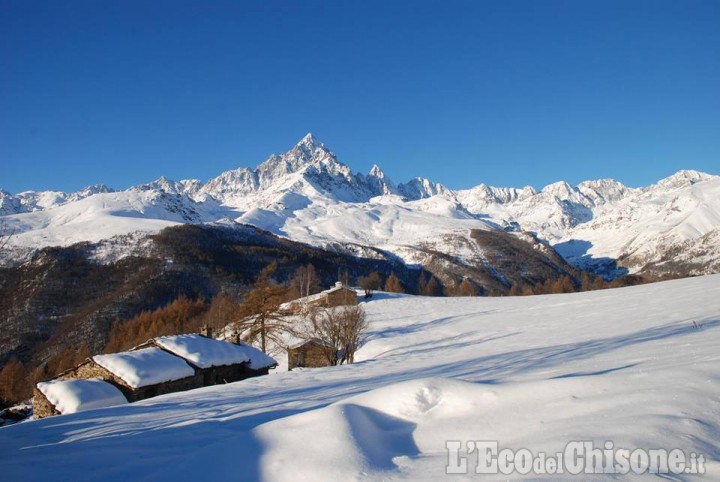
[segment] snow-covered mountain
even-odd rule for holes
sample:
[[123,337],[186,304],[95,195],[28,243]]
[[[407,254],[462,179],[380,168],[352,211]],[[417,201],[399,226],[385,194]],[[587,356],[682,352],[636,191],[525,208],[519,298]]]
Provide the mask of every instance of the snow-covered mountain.
[[195,180],[172,181],[165,178],[117,192],[99,184],[71,194],[51,191],[11,194],[0,190],[0,212],[13,235],[9,243],[18,253],[46,246],[62,246],[81,241],[96,241],[137,231],[151,233],[178,223],[208,223],[233,221],[251,224],[288,238],[324,247],[338,247],[363,253],[370,246],[398,256],[409,263],[425,264],[431,251],[475,262],[483,262],[483,250],[469,238],[470,230],[530,231],[549,244],[574,265],[596,269],[610,276],[629,271],[680,271],[684,274],[712,272],[720,269],[720,177],[694,171],[681,171],[646,188],[631,188],[613,180],[586,181],[575,187],[560,181],[538,191],[529,186],[522,188],[497,188],[482,184],[471,189],[455,191],[421,177],[396,186],[376,164],[368,174],[355,173],[310,133],[285,154],[273,155],[254,169],[244,168],[228,171],[206,182]]

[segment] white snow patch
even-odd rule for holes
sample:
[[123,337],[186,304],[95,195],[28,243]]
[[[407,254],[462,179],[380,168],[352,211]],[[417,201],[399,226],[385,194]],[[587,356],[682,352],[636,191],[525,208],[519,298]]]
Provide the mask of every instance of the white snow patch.
[[75,379],[71,380],[61,380],[37,383],[37,387],[61,414],[70,414],[88,410],[126,404],[127,400],[118,388],[107,382],[100,379]]
[[277,361],[273,358],[260,350],[242,342],[238,345],[243,348],[250,360],[249,367],[254,370],[257,370],[270,367],[277,365]]
[[258,349],[243,343],[237,344],[205,337],[198,334],[188,334],[155,338],[154,342],[163,348],[187,360],[194,365],[200,368],[206,368],[248,362],[249,368],[257,370],[278,364],[275,360]]
[[228,342],[212,339],[196,334],[188,334],[182,335],[159,337],[154,339],[155,343],[166,350],[171,352],[183,358],[199,368],[209,368],[215,366],[231,365],[246,362],[250,360],[245,348]]
[[181,358],[155,347],[151,347],[125,352],[94,356],[93,360],[100,365],[126,382],[130,387],[137,388],[180,379],[195,375],[194,369]]

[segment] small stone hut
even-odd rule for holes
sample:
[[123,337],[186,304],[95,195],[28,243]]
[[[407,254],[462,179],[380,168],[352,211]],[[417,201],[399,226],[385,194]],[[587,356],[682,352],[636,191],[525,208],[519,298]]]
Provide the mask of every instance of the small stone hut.
[[69,379],[37,383],[35,390],[33,405],[34,415],[38,418],[44,418],[49,416],[74,413],[87,410],[119,405],[128,404],[127,399],[117,387],[103,380],[97,379]]
[[357,292],[339,281],[333,287],[316,294],[294,300],[286,304],[286,307],[295,311],[299,311],[305,308],[314,306],[317,307],[331,307],[347,305],[358,305]]
[[326,355],[328,349],[338,351],[328,343],[318,338],[312,338],[301,342],[288,348],[288,370],[299,367],[320,367],[331,366]]

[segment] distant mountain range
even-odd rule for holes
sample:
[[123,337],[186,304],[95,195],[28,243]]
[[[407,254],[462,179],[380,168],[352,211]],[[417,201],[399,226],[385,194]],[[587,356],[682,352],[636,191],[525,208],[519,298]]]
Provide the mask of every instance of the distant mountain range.
[[[227,226],[247,223],[288,239],[361,256],[377,256],[377,251],[400,259],[408,265],[433,266],[441,254],[459,265],[492,265],[490,257],[473,232],[484,231],[523,240],[546,254],[554,250],[573,266],[598,272],[608,278],[628,273],[693,275],[720,270],[720,176],[684,170],[645,188],[631,188],[611,179],[584,182],[575,187],[560,181],[538,191],[533,188],[497,188],[481,184],[468,190],[453,190],[422,177],[396,185],[375,165],[368,174],[355,173],[310,133],[285,154],[273,155],[254,169],[243,168],[227,171],[208,181],[161,179],[118,192],[103,185],[91,186],[76,193],[30,191],[14,195],[0,189],[0,218],[13,234],[3,256],[4,264],[21,264],[40,248],[86,242],[112,242],[114,249],[96,253],[98,262],[113,262],[132,252],[139,239],[173,225],[206,223]],[[122,243],[111,239],[134,240],[123,250]]]

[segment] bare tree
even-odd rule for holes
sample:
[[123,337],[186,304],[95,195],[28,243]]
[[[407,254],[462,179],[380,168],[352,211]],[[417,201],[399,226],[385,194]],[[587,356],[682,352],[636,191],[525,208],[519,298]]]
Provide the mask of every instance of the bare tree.
[[307,264],[307,265],[299,267],[295,272],[290,282],[290,294],[292,299],[303,297],[307,297],[320,291],[320,282],[313,264]]
[[379,290],[381,286],[381,280],[380,276],[377,272],[373,271],[366,276],[361,278],[358,282],[359,286],[364,289],[366,298],[371,298],[373,291]]
[[361,306],[353,305],[347,305],[328,308],[317,307],[311,310],[308,316],[307,336],[321,340],[319,344],[329,364],[333,365],[353,363],[355,354],[368,328],[368,324],[364,311]]

